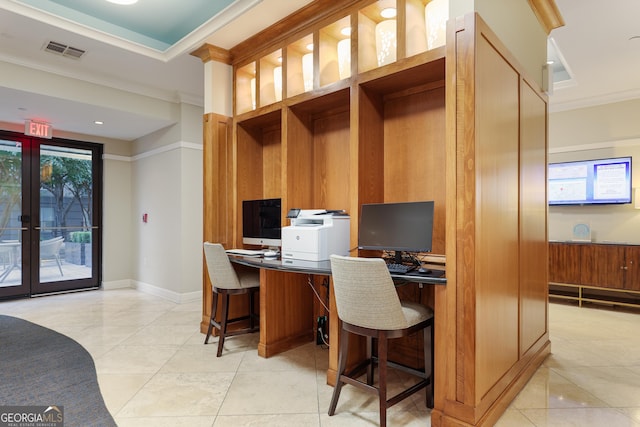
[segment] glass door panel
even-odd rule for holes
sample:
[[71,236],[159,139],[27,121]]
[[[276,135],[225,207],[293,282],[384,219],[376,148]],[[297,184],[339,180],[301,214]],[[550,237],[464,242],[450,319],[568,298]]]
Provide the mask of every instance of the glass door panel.
[[80,289],[98,288],[101,283],[101,255],[102,145],[59,139],[43,140],[9,132],[0,131],[0,298],[18,297]]
[[23,197],[22,183],[23,179],[23,162],[22,143],[18,141],[0,139],[0,296],[28,294],[28,284],[23,280],[22,257],[23,250],[22,246],[23,232],[28,229],[22,227],[21,217],[23,205],[22,201]]
[[97,156],[91,148],[87,149],[59,145],[41,144],[40,148],[39,165],[39,225],[35,227],[39,236],[39,267],[38,272],[39,282],[34,289],[36,293],[49,292],[59,290],[100,286],[94,265],[93,260],[95,241],[94,235],[98,230],[98,226],[94,219],[94,160]]

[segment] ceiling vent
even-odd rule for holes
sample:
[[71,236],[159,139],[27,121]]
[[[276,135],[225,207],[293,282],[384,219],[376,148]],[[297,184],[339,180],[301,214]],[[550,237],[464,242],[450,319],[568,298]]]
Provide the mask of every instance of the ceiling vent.
[[73,59],[77,59],[81,58],[86,51],[60,43],[53,41],[49,41],[44,47],[45,51]]

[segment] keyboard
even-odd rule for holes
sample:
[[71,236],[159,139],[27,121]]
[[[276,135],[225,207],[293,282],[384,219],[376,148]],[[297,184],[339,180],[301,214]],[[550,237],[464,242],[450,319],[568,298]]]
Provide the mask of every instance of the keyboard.
[[230,249],[225,251],[228,254],[235,255],[248,256],[255,257],[263,255],[264,252],[261,250],[236,249],[235,249]]
[[390,273],[393,274],[404,274],[415,269],[417,267],[408,265],[393,263],[387,263],[387,267]]

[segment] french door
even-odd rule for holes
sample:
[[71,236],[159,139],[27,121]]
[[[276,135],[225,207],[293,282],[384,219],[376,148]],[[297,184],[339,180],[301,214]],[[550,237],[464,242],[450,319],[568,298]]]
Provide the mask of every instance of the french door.
[[99,287],[101,282],[102,145],[61,139],[41,139],[0,131],[0,298],[27,296]]

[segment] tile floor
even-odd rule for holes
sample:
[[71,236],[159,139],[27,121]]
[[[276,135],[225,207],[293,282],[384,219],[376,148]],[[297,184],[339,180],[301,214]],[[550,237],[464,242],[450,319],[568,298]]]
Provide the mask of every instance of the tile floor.
[[[256,355],[257,334],[227,339],[223,357],[215,358],[216,345],[202,345],[203,335],[198,332],[201,302],[177,304],[133,290],[124,290],[92,291],[22,300],[0,302],[0,313],[20,317],[56,330],[77,340],[93,355],[104,400],[119,426],[190,427],[258,426],[262,427],[303,426],[374,426],[378,424],[377,399],[345,385],[335,416],[329,418],[326,413],[333,389],[325,384],[328,350],[310,344],[266,360]],[[640,313],[628,313],[618,310],[583,308],[561,304],[550,304],[552,354],[496,424],[501,427],[558,426],[640,426]],[[388,421],[391,426],[429,426],[430,414],[424,405],[424,394],[419,394],[389,409]],[[406,379],[396,375],[394,382],[399,385]]]

